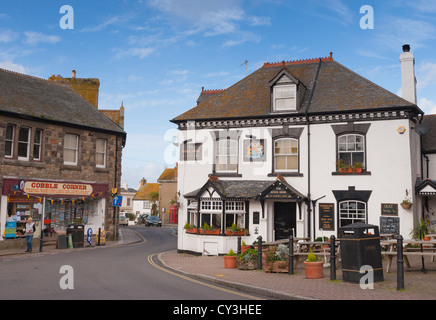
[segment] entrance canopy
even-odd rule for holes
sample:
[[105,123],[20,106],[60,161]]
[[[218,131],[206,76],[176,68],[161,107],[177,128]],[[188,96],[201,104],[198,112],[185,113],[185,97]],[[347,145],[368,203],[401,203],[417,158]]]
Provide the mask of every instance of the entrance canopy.
[[415,189],[415,193],[418,195],[429,196],[436,195],[436,181],[434,180],[427,179],[423,180],[419,180],[416,182]]

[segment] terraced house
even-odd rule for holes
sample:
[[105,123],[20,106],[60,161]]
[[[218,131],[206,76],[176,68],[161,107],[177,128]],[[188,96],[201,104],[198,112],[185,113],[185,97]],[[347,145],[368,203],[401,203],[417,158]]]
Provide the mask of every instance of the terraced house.
[[[352,223],[361,222],[378,225],[383,233],[398,233],[408,236],[415,222],[422,216],[422,197],[415,195],[415,183],[423,178],[421,150],[421,138],[426,139],[417,129],[422,125],[423,111],[416,105],[416,83],[414,71],[414,56],[406,44],[400,57],[402,73],[403,97],[399,97],[356,73],[334,60],[332,54],[325,58],[267,63],[262,67],[225,90],[202,90],[196,106],[171,120],[178,126],[181,155],[178,170],[178,193],[180,198],[178,251],[202,254],[223,254],[236,249],[235,227],[244,231],[243,241],[250,244],[260,235],[268,242],[290,237],[290,233],[297,237],[337,236],[339,228]],[[414,204],[409,210],[400,205],[407,196]]]
[[0,239],[12,242],[24,236],[23,228],[27,218],[32,217],[37,227],[34,237],[39,237],[42,231],[48,234],[64,230],[67,226],[73,223],[83,224],[95,234],[99,228],[107,231],[109,235],[115,233],[114,211],[111,205],[111,189],[120,187],[122,151],[126,141],[126,134],[123,129],[98,110],[98,106],[89,102],[68,85],[0,69],[0,187],[1,191],[0,206]]

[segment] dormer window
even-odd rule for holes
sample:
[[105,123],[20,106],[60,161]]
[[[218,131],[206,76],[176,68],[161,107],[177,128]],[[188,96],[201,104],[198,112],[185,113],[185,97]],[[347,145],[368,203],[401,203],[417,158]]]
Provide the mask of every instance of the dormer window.
[[271,89],[271,112],[293,112],[298,110],[298,106],[299,96],[298,92],[301,86],[299,86],[300,83],[298,79],[294,78],[286,69],[283,69],[274,79],[269,82]]

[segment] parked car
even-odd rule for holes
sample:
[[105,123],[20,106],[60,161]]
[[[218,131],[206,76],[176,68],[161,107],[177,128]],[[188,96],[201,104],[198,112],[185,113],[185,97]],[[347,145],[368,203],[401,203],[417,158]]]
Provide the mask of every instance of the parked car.
[[125,216],[120,216],[119,219],[119,223],[120,227],[121,225],[128,226],[129,222],[129,219]]
[[147,227],[155,225],[155,226],[159,227],[163,226],[162,225],[161,219],[157,216],[148,216],[145,222],[145,226]]
[[146,214],[142,214],[137,217],[136,222],[137,224],[141,224],[145,223],[146,219],[149,216]]

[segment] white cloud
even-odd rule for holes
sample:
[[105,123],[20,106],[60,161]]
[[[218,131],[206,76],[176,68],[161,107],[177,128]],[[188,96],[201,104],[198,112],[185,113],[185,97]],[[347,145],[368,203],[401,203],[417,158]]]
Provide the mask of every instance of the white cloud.
[[436,114],[436,103],[426,98],[420,98],[418,102],[418,106],[426,113],[424,114]]
[[0,30],[0,43],[7,43],[11,42],[17,38],[19,34],[18,33],[11,30]]
[[417,69],[417,87],[421,89],[426,87],[430,85],[432,85],[436,86],[436,63],[428,62],[420,65]]
[[30,31],[26,31],[28,32],[24,32],[24,34],[26,38],[24,42],[29,45],[37,45],[40,43],[45,43],[54,44],[60,41],[61,39],[60,37],[52,35],[46,35],[38,32]]
[[13,63],[12,61],[2,61],[4,62],[0,62],[0,68],[6,69],[7,70],[16,72],[24,74],[28,74],[29,70],[29,69],[21,65]]
[[154,48],[130,48],[126,49],[118,49],[116,54],[114,58],[119,59],[127,57],[138,57],[139,59],[143,59],[149,56],[156,51],[155,50]]

